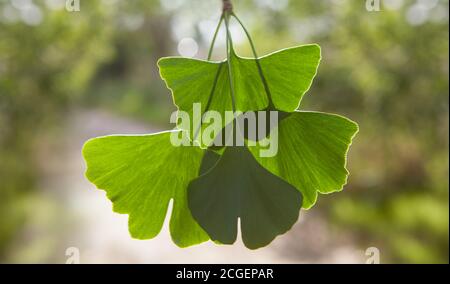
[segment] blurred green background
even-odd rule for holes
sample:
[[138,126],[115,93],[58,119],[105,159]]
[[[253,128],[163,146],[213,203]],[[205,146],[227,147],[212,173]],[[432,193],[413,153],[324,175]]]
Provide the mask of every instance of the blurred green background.
[[[323,59],[313,86],[303,100],[301,109],[342,114],[360,123],[360,132],[349,153],[348,166],[351,173],[348,184],[343,192],[320,197],[317,205],[309,212],[328,225],[327,238],[331,240],[347,238],[355,248],[378,247],[384,263],[448,263],[449,259],[449,178],[449,132],[449,51],[448,0],[381,0],[381,11],[368,12],[365,1],[337,0],[234,0],[235,10],[252,33],[259,55],[299,44],[318,43],[322,46]],[[82,126],[90,126],[92,116],[107,113],[117,121],[128,120],[156,129],[168,129],[170,113],[175,110],[169,93],[159,76],[156,64],[159,57],[173,55],[192,55],[204,59],[221,9],[220,0],[138,0],[130,1],[108,0],[80,0],[81,11],[69,13],[65,8],[66,0],[0,0],[0,262],[57,262],[61,259],[53,255],[56,248],[68,246],[63,241],[79,221],[76,214],[66,216],[67,204],[60,202],[65,185],[47,183],[46,179],[57,165],[71,163],[64,147],[77,130],[71,128],[70,119],[81,116]],[[239,55],[250,56],[251,51],[239,26],[232,24],[232,32]],[[222,32],[214,55],[218,59],[224,56],[224,36]],[[303,240],[293,229],[286,246]],[[323,233],[307,226],[306,233],[315,236]],[[288,253],[302,255],[302,249],[293,249]],[[75,146],[78,155],[85,137]],[[83,168],[77,164],[72,170],[83,173]]]

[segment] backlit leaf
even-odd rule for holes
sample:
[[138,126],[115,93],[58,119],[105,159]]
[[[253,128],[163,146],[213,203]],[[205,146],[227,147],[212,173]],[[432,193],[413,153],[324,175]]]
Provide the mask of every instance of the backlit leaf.
[[341,116],[316,112],[294,112],[280,122],[278,128],[278,153],[273,157],[260,157],[259,153],[261,148],[259,144],[255,147],[248,147],[257,161],[268,170],[293,185],[302,193],[304,198],[303,207],[308,208],[312,207],[316,201],[318,193],[326,194],[342,190],[347,181],[348,172],[346,168],[346,155],[352,141],[358,130],[357,124]]
[[83,149],[83,155],[87,163],[86,177],[100,189],[105,190],[109,199],[113,202],[113,210],[118,213],[129,214],[129,232],[136,239],[149,239],[155,237],[160,231],[164,221],[170,200],[173,199],[173,208],[170,223],[170,230],[173,241],[180,247],[184,247],[200,243],[209,239],[207,234],[202,230],[192,216],[188,207],[186,191],[190,181],[197,177],[204,151],[197,147],[173,147],[170,140],[171,131],[157,134],[138,136],[109,136],[92,139],[87,142]]

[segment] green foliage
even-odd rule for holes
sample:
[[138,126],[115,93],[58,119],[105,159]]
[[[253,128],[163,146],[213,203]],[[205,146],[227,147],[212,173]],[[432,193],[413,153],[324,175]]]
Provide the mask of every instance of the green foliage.
[[[233,110],[232,99],[230,95],[230,75],[233,81],[235,104],[235,110],[242,112],[264,110],[269,107],[269,101],[254,58],[240,58],[231,48],[230,67],[227,61],[219,62],[213,62],[184,58],[174,57],[162,58],[158,63],[161,75],[172,92],[174,103],[178,108],[193,116],[193,103],[201,103],[202,108],[201,115],[208,110],[218,111],[225,118],[224,112]],[[305,45],[279,51],[260,58],[259,61],[261,65],[269,86],[274,106],[280,111],[291,112],[298,108],[301,99],[312,83],[320,61],[320,47],[316,45]],[[201,125],[189,125],[189,129],[196,129]],[[223,121],[223,127],[232,121]],[[207,147],[210,143],[203,141]],[[206,123],[201,127],[208,127]]]
[[[176,148],[169,144],[167,132],[150,136],[128,137],[110,137],[94,139],[85,144],[83,153],[88,165],[86,177],[99,188],[106,190],[116,212],[130,214],[129,224],[131,235],[138,238],[152,238],[160,231],[170,198],[174,198],[174,209],[171,221],[171,232],[176,244],[183,246],[195,244],[205,240],[201,226],[212,240],[225,244],[234,244],[237,234],[237,221],[240,217],[243,242],[249,248],[254,249],[267,245],[278,235],[290,229],[297,219],[301,207],[309,208],[315,203],[317,192],[328,193],[342,189],[348,174],[345,168],[345,156],[352,139],[358,129],[356,124],[342,117],[318,113],[295,112],[303,95],[310,87],[320,61],[320,46],[308,45],[282,50],[261,58],[247,59],[238,57],[234,51],[228,27],[230,17],[235,15],[223,12],[227,31],[227,60],[219,63],[182,58],[164,58],[159,61],[160,72],[173,94],[175,104],[193,118],[193,103],[202,103],[201,115],[210,110],[218,111],[224,117],[225,111],[245,112],[263,110],[278,111],[284,118],[279,126],[281,134],[280,155],[272,159],[260,158],[245,147],[229,146],[220,153],[206,152],[197,146]],[[196,130],[205,123],[200,122],[181,130],[190,131],[190,139],[195,140],[197,136]],[[229,124],[236,128],[235,116],[229,121],[224,121],[217,131]],[[203,158],[202,171],[198,167]],[[183,226],[183,232],[174,229]],[[176,205],[181,203],[182,211]],[[307,199],[303,205],[303,195]],[[205,146],[212,146],[210,141]]]
[[[225,244],[232,244],[236,241],[237,233],[237,219],[240,218],[240,225],[244,244],[251,249],[259,248],[267,245],[278,235],[287,232],[297,220],[302,203],[302,196],[293,186],[264,169],[252,156],[246,147],[227,147],[221,157],[214,152],[208,152],[212,157],[205,157],[202,167],[201,176],[191,182],[188,189],[189,205],[194,217],[208,233],[212,240]],[[211,165],[211,159],[218,162],[209,170],[207,165]]]
[[74,18],[67,17],[66,10],[53,11],[45,10],[43,0],[36,4],[42,13],[42,20],[39,26],[30,25],[17,19],[13,22],[7,21],[6,14],[19,11],[11,5],[10,1],[0,1],[0,74],[0,214],[9,217],[0,219],[0,259],[5,251],[7,245],[14,239],[17,231],[26,220],[26,210],[24,204],[27,197],[34,190],[38,172],[36,166],[37,144],[42,142],[42,136],[56,128],[55,121],[62,121],[67,112],[68,106],[81,98],[99,64],[111,57],[111,50],[107,43],[111,37],[111,31],[107,26],[99,25],[107,17],[101,7],[89,2],[84,3],[85,11]]
[[187,205],[187,197],[186,190],[189,182],[197,176],[204,151],[197,147],[173,147],[170,140],[170,132],[166,132],[152,135],[140,136],[108,136],[91,140],[84,145],[83,154],[87,162],[87,168],[86,177],[100,188],[105,189],[108,197],[113,203],[115,212],[129,215],[129,229],[132,236],[138,239],[149,239],[155,237],[160,231],[163,224],[170,199],[174,199],[170,228],[173,241],[180,247],[185,247],[205,241],[209,238],[192,218]]
[[[193,102],[200,102],[205,106],[209,105],[207,101],[211,100],[209,109],[222,113],[226,110],[232,110],[229,81],[229,75],[227,62],[213,62],[177,57],[169,57],[160,59],[159,64],[162,78],[166,81],[168,88],[172,90],[174,102],[180,109],[187,112],[191,111]],[[278,110],[289,112],[296,110],[302,97],[311,85],[321,58],[319,45],[312,44],[286,49],[258,58],[262,67],[273,96],[273,103]],[[267,108],[269,104],[259,72],[254,58],[241,58],[232,50],[230,60],[236,100],[236,110],[244,112],[262,110]],[[214,95],[206,91],[215,88]]]
[[[404,0],[397,10],[392,10],[386,5],[380,13],[370,13],[365,10],[363,1],[273,1],[233,1],[237,12],[244,16],[260,53],[264,54],[285,46],[308,42],[319,42],[322,49],[323,63],[309,94],[302,99],[302,109],[315,110],[344,114],[358,122],[361,130],[349,154],[348,168],[351,174],[344,194],[321,196],[314,210],[332,230],[317,241],[314,254],[307,253],[306,261],[337,254],[340,261],[345,256],[337,251],[319,251],[322,240],[338,247],[343,234],[358,251],[374,245],[381,249],[382,262],[432,263],[448,263],[448,43],[448,0],[430,1],[439,4],[426,12],[426,21],[415,26],[408,22],[407,13],[418,1]],[[43,162],[47,168],[54,166],[52,160],[71,165],[79,162],[54,150],[44,152],[35,144],[63,147],[67,133],[78,136],[71,141],[79,147],[78,139],[86,139],[77,129],[66,128],[50,141],[46,138],[55,127],[65,128],[65,117],[73,118],[75,107],[77,117],[107,112],[122,119],[140,120],[156,128],[168,125],[167,114],[174,110],[169,92],[158,75],[157,60],[161,57],[177,54],[176,47],[181,37],[193,37],[200,46],[199,56],[206,55],[209,37],[204,27],[220,7],[220,1],[193,0],[189,1],[155,0],[115,1],[82,1],[82,13],[67,13],[63,8],[59,10],[48,9],[45,4],[56,1],[33,1],[43,12],[43,22],[37,26],[28,26],[19,18],[12,22],[6,16],[12,0],[0,1],[0,215],[8,217],[0,219],[0,262],[9,262],[13,256],[16,262],[61,262],[61,248],[53,249],[55,245],[67,246],[67,242],[55,233],[67,232],[73,242],[73,222],[65,228],[60,226],[61,214],[52,214],[52,222],[46,219],[40,222],[53,229],[27,230],[25,239],[18,238],[17,231],[50,207],[33,200],[28,204],[22,202],[31,195],[64,206],[59,197],[64,194],[65,184],[58,184],[55,197],[52,183],[39,167]],[[304,248],[296,241],[289,245],[288,253],[279,248],[287,243],[285,238],[275,249],[279,256],[299,257],[305,262]],[[239,55],[253,56],[249,46],[236,38],[234,47]],[[123,23],[125,19],[142,19],[142,25],[131,29]],[[39,247],[40,254],[33,252],[33,259],[22,253],[31,247]],[[302,226],[301,230],[316,233],[316,226]],[[84,73],[77,63],[92,71]],[[297,232],[292,232],[292,239],[298,240]],[[15,240],[18,246],[11,247],[11,240]],[[6,248],[12,255],[3,255]],[[219,51],[224,51],[223,45],[218,45]],[[91,76],[91,80],[77,78]],[[114,261],[114,254],[107,260]]]
[[312,207],[316,203],[318,193],[326,194],[342,190],[347,181],[348,172],[345,168],[347,152],[352,141],[358,130],[358,126],[353,122],[340,116],[316,112],[294,112],[280,122],[278,128],[279,134],[279,150],[277,155],[273,157],[262,157],[258,155],[260,142],[256,147],[249,147],[253,154],[259,163],[270,171],[296,187],[304,196],[303,207],[307,209]]

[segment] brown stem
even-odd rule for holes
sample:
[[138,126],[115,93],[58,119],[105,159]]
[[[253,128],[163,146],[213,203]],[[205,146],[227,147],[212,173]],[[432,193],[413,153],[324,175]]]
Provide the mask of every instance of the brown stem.
[[223,12],[229,12],[229,13],[233,12],[233,6],[231,2],[231,0],[222,0],[223,2]]

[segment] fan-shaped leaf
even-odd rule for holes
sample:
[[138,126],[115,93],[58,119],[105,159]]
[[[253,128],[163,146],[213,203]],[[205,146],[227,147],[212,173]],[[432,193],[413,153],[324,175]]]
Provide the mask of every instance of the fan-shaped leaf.
[[264,167],[274,174],[282,178],[294,186],[302,193],[304,198],[303,207],[308,208],[312,207],[316,201],[318,192],[323,193],[330,193],[341,190],[347,181],[348,172],[346,168],[346,155],[353,138],[358,130],[357,124],[341,116],[316,112],[294,112],[280,122],[278,128],[278,153],[273,157],[259,157],[261,146],[258,142],[257,147],[248,147],[256,160]]
[[[224,116],[224,112],[233,110],[229,86],[228,64],[224,62],[213,62],[177,57],[161,58],[158,63],[161,76],[165,81],[168,87],[172,92],[173,99],[178,108],[188,113],[193,118],[193,103],[201,103],[201,115],[207,110],[216,110]],[[319,46],[314,44],[300,46],[286,49],[270,54],[259,59],[271,93],[274,105],[278,110],[291,112],[298,108],[301,99],[310,86],[316,74],[321,57]],[[256,64],[255,59],[238,57],[232,49],[231,58],[232,72],[235,94],[236,110],[241,112],[263,110],[268,107],[269,101]],[[194,131],[199,127],[200,122],[192,124],[190,129],[181,128]],[[224,120],[222,126],[232,122]]]
[[134,238],[141,239],[149,239],[155,237],[160,231],[164,221],[169,202],[173,198],[173,208],[170,223],[170,230],[173,241],[180,247],[184,247],[200,243],[209,239],[207,235],[199,226],[192,216],[188,207],[186,190],[190,181],[197,177],[204,151],[197,147],[173,147],[170,141],[170,131],[157,134],[138,136],[109,136],[92,139],[87,142],[83,149],[83,154],[87,164],[86,177],[100,189],[104,189],[108,197],[113,203],[113,210],[118,213],[129,214],[129,231]]
[[298,218],[302,202],[302,196],[293,186],[267,171],[256,162],[246,147],[227,147],[221,157],[212,151],[205,155],[202,167],[204,171],[214,165],[210,170],[190,183],[188,193],[189,207],[194,217],[210,236],[212,240],[218,241],[223,244],[231,244],[235,242],[237,235],[237,221],[240,217],[241,230],[243,242],[248,248],[255,249],[269,244],[276,236],[284,233],[291,228]]

